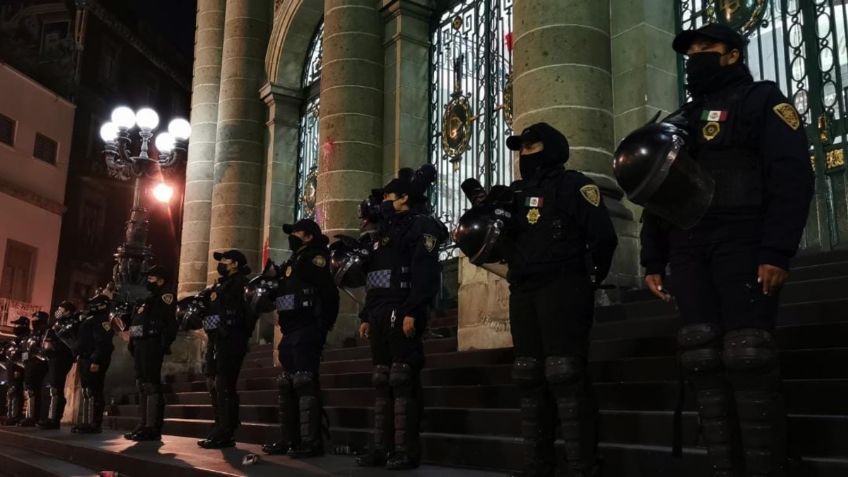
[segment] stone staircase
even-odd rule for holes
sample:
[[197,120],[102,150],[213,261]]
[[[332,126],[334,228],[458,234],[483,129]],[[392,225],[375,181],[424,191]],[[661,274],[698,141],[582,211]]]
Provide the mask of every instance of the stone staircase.
[[[688,399],[683,418],[684,457],[671,457],[672,420],[679,389],[673,336],[679,325],[674,307],[649,298],[644,292],[625,293],[624,304],[597,309],[590,368],[601,410],[601,450],[606,460],[604,477],[676,476],[707,477],[704,450],[697,445],[698,424],[692,400]],[[799,477],[832,477],[848,475],[848,269],[848,252],[797,259],[790,283],[785,286],[777,333],[780,345],[790,419],[792,452],[803,457]],[[428,363],[422,374],[425,408],[423,427],[424,460],[431,464],[502,471],[514,469],[520,462],[518,396],[509,379],[512,356],[510,348],[457,352],[453,338],[427,341]],[[371,420],[370,358],[366,347],[325,351],[321,380],[332,436],[331,449],[358,450],[367,445]],[[240,442],[257,444],[277,438],[275,375],[271,346],[253,348],[245,362],[240,381],[243,424],[236,437]],[[170,384],[165,429],[170,435],[203,437],[212,426],[212,413],[202,377],[176,376]],[[127,430],[136,423],[135,405],[120,405],[116,414],[106,417],[106,426]]]

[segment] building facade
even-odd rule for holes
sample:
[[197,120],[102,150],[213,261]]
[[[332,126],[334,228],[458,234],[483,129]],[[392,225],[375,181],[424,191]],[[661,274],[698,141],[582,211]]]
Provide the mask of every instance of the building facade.
[[0,94],[0,212],[0,319],[0,325],[23,314],[27,316],[37,309],[50,310],[59,245],[59,235],[65,210],[65,194],[75,110],[74,105],[51,90],[5,63],[0,63],[0,89],[14,94]]
[[[468,205],[457,186],[468,177],[477,177],[486,187],[515,178],[515,159],[502,144],[507,135],[542,120],[565,132],[571,145],[570,167],[584,172],[598,183],[621,241],[608,283],[615,287],[598,295],[602,302],[616,301],[618,291],[640,286],[638,237],[641,209],[628,202],[612,177],[612,155],[619,140],[657,114],[670,114],[682,102],[682,62],[670,47],[675,32],[711,21],[727,21],[750,36],[749,56],[757,78],[777,80],[808,120],[819,190],[804,243],[805,251],[831,250],[842,244],[847,221],[843,165],[839,162],[845,143],[845,4],[838,0],[795,1],[657,0],[322,0],[199,0],[198,6],[191,122],[194,130],[189,156],[180,275],[180,294],[195,292],[214,279],[211,252],[229,247],[243,249],[254,268],[267,256],[279,262],[287,253],[281,225],[302,216],[314,216],[329,235],[358,233],[357,204],[402,168],[432,161],[440,172],[434,192],[434,211],[450,227]],[[444,297],[458,306],[461,349],[509,345],[506,286],[498,277],[471,266],[448,244],[444,251]],[[336,343],[353,334],[355,307],[348,303],[335,336]]]

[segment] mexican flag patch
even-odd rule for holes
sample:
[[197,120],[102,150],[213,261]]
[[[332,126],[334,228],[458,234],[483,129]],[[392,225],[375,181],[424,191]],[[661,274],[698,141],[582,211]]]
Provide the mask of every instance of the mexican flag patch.
[[702,112],[701,119],[702,121],[719,122],[727,121],[726,120],[728,116],[728,111],[713,111],[705,110]]

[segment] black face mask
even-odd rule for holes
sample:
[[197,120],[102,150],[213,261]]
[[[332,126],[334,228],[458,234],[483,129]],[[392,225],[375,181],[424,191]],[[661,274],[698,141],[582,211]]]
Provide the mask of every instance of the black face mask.
[[704,52],[692,55],[686,62],[687,80],[687,89],[694,95],[706,93],[716,89],[724,83],[721,77],[731,69],[720,65],[722,54],[718,52]]
[[298,250],[304,245],[304,241],[298,237],[293,235],[289,235],[288,240],[289,245],[289,249],[294,252]]
[[544,151],[519,156],[519,168],[522,179],[530,179],[543,164],[545,157]]
[[20,337],[27,335],[29,332],[29,327],[25,325],[15,325],[13,332],[15,336]]
[[389,200],[386,200],[381,203],[381,214],[384,219],[390,219],[395,215],[396,211],[393,204],[393,201]]
[[228,271],[227,266],[223,263],[218,262],[217,267],[217,271],[220,276],[225,277],[229,275]]
[[146,286],[147,290],[153,293],[157,292],[159,289],[159,285],[155,282],[146,282]]

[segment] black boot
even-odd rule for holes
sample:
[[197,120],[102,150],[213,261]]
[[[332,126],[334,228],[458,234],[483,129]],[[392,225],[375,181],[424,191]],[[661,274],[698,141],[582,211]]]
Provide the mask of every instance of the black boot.
[[146,415],[146,419],[147,426],[132,436],[132,440],[137,441],[157,441],[161,440],[161,431],[163,423],[164,403],[163,395],[157,385],[151,383],[147,385]]
[[53,386],[49,386],[49,393],[50,399],[47,418],[38,423],[38,427],[45,430],[52,429],[59,429],[66,402],[64,397],[63,390]]
[[417,468],[420,461],[419,428],[419,413],[417,373],[408,363],[393,363],[390,374],[390,384],[394,398],[394,451],[387,461],[386,468],[392,470],[401,470]]
[[147,427],[147,388],[144,384],[137,380],[136,382],[138,393],[138,398],[139,400],[137,414],[138,414],[139,422],[130,432],[123,434],[124,439],[134,440],[134,436]]
[[15,426],[23,418],[22,397],[18,387],[13,384],[7,391],[7,418],[4,424],[7,426]]
[[374,428],[372,449],[356,458],[356,465],[366,467],[380,467],[385,465],[389,449],[393,448],[393,433],[392,429],[393,405],[389,383],[390,367],[383,365],[376,365],[372,375],[372,383],[376,391],[376,396],[374,412]]
[[238,412],[239,402],[235,390],[222,387],[218,387],[217,392],[218,402],[217,407],[219,414],[219,424],[214,431],[208,438],[198,441],[197,445],[202,448],[209,449],[219,449],[235,446],[234,433],[238,426]]
[[597,411],[589,390],[588,378],[585,372],[585,359],[581,357],[560,357],[547,357],[545,364],[545,376],[556,403],[565,450],[564,454],[566,459],[564,467],[572,477],[590,477],[595,475],[598,463],[597,458]]
[[289,451],[289,456],[296,458],[312,457],[324,455],[321,423],[323,415],[319,397],[319,388],[317,377],[310,372],[299,372],[294,375],[293,382],[298,401],[300,432],[300,444]]
[[512,370],[512,378],[519,389],[520,396],[521,432],[524,456],[521,472],[514,474],[526,477],[548,477],[553,475],[555,467],[555,460],[553,426],[555,414],[545,387],[544,364],[535,358],[526,356],[522,356],[515,359]]
[[741,329],[728,332],[725,336],[723,357],[733,389],[738,417],[747,475],[754,477],[783,477],[787,471],[786,409],[779,366],[779,356],[775,340],[771,332],[759,329]]
[[264,444],[262,449],[265,453],[273,455],[287,454],[291,451],[299,444],[298,433],[299,409],[291,377],[288,373],[284,372],[278,378],[278,412],[280,427],[280,440],[273,442]]
[[87,434],[100,432],[99,428],[94,425],[94,415],[95,411],[93,390],[90,388],[82,388],[82,401],[80,406],[81,412],[81,417],[77,425],[76,425],[70,430],[74,433]]
[[25,393],[24,417],[16,424],[21,427],[32,427],[36,425],[36,417],[35,417],[38,407],[38,400],[36,391],[32,389],[25,389],[24,395]]

